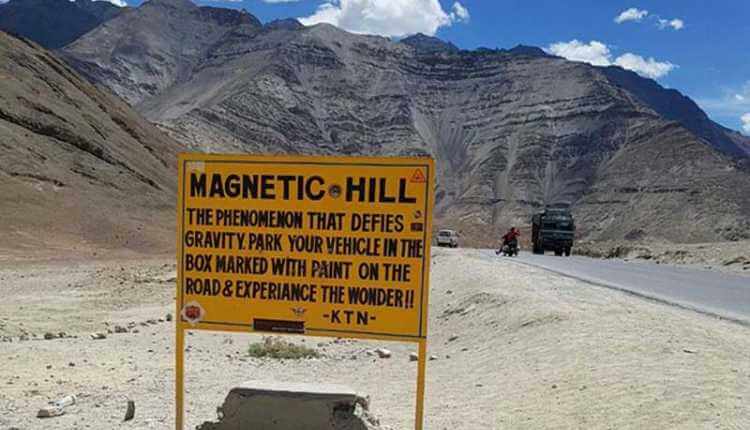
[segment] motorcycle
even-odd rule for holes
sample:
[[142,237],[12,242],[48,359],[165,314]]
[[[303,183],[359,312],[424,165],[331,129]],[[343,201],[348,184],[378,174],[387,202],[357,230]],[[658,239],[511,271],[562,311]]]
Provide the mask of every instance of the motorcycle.
[[500,249],[496,251],[496,254],[501,254],[504,256],[517,256],[519,252],[519,247],[517,241],[513,241],[505,244]]

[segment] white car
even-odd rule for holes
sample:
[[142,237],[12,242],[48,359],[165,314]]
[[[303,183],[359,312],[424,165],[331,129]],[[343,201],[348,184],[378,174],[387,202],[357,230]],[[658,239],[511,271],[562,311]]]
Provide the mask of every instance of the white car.
[[438,232],[437,237],[437,245],[441,247],[449,247],[454,248],[458,247],[458,233],[453,230],[443,229]]

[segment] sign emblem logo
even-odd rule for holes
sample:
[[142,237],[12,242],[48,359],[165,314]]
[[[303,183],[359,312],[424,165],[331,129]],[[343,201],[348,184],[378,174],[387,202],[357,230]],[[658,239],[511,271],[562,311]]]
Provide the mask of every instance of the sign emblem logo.
[[193,301],[186,304],[183,308],[181,314],[183,319],[189,323],[194,325],[204,319],[205,315],[205,311],[202,307],[198,302]]

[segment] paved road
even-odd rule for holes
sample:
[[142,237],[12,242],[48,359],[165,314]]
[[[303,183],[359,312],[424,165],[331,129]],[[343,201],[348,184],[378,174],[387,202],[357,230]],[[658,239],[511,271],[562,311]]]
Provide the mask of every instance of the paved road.
[[[625,291],[653,299],[738,321],[750,325],[750,277],[711,271],[641,262],[626,262],[622,260],[603,260],[577,256],[565,257],[556,257],[552,255],[537,255],[522,252],[519,256],[512,259],[512,261],[545,269],[594,284]],[[483,255],[490,259],[500,259],[509,257],[497,257],[492,250],[485,250]]]

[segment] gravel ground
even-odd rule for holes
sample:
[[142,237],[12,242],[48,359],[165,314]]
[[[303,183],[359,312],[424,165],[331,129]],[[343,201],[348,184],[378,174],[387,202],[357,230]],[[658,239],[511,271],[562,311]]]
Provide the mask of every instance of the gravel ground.
[[750,276],[750,241],[686,244],[672,244],[657,240],[652,241],[632,242],[625,241],[615,242],[578,242],[574,248],[574,253],[595,258],[612,258],[630,260],[642,260],[654,262],[658,264],[666,264],[742,274]]
[[[737,429],[750,427],[750,331],[746,327],[563,278],[544,271],[504,262],[482,260],[476,250],[433,250],[429,354],[436,358],[428,363],[426,429],[588,428]],[[84,263],[12,263],[0,269],[0,336],[13,341],[0,343],[0,429],[173,429],[174,329],[165,316],[173,311],[174,263],[165,259],[131,260]],[[296,361],[248,358],[247,344],[261,340],[261,336],[202,332],[187,336],[187,373],[188,429],[213,418],[229,388],[244,380],[281,380],[346,384],[371,397],[371,408],[386,428],[411,429],[417,364],[408,360],[415,345],[302,337],[292,339],[322,351],[324,358]],[[78,395],[78,402],[64,416],[42,420],[34,416],[47,402],[69,394]],[[122,423],[127,399],[136,400],[135,420]],[[91,340],[89,333],[113,331],[117,324],[128,329],[128,333],[112,333],[102,340]],[[391,359],[379,359],[371,350],[383,346],[394,352]],[[43,340],[44,333],[66,332],[65,338]]]

